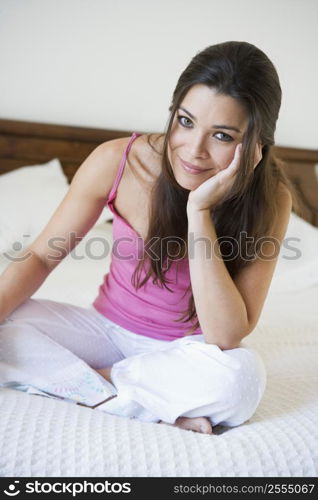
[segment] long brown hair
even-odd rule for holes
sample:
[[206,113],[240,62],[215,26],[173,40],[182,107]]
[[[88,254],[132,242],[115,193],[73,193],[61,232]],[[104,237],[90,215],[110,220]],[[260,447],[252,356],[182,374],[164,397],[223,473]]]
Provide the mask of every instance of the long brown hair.
[[[167,124],[161,153],[162,157],[162,170],[153,187],[150,211],[149,228],[146,243],[152,240],[151,249],[156,258],[146,255],[138,264],[132,276],[132,282],[136,289],[140,288],[152,277],[153,283],[172,291],[164,274],[176,260],[188,255],[187,241],[188,237],[188,226],[186,208],[188,197],[190,191],[181,187],[175,179],[168,156],[168,145],[174,116],[186,94],[193,85],[202,84],[215,89],[217,93],[237,99],[246,109],[249,117],[247,130],[244,136],[242,144],[241,164],[234,184],[227,196],[211,213],[220,245],[220,250],[230,276],[234,278],[239,270],[253,261],[259,250],[259,244],[270,232],[277,214],[277,188],[281,182],[290,190],[295,205],[297,205],[297,195],[291,183],[285,174],[280,162],[275,159],[272,149],[274,142],[274,134],[281,103],[281,89],[278,76],[274,65],[262,51],[250,43],[244,42],[230,41],[208,47],[196,55],[182,73],[174,90],[170,107],[170,117]],[[188,308],[176,321],[189,322],[193,325],[186,334],[192,334],[199,326],[190,282],[188,287],[189,297]],[[253,171],[254,152],[257,142],[262,144],[262,160]],[[246,243],[233,258],[232,241],[239,242],[243,233],[247,236]],[[144,279],[140,279],[142,268],[149,264]],[[156,150],[155,145],[151,143],[149,135],[148,140],[151,147]]]

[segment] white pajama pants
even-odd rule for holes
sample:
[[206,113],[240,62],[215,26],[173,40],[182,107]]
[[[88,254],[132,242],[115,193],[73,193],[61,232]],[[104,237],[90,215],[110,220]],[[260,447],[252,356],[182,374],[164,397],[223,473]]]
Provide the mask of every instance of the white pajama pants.
[[[32,387],[54,397],[60,397],[116,415],[139,419],[143,421],[174,423],[179,416],[193,417],[202,416],[208,417],[212,425],[237,426],[247,421],[254,413],[263,395],[266,384],[266,374],[263,362],[256,351],[242,344],[237,348],[223,351],[216,345],[206,344],[202,335],[187,336],[173,341],[163,341],[133,333],[113,323],[93,308],[86,308],[45,299],[28,299],[0,324],[0,386]],[[112,384],[103,379],[95,370],[112,366],[111,374]]]

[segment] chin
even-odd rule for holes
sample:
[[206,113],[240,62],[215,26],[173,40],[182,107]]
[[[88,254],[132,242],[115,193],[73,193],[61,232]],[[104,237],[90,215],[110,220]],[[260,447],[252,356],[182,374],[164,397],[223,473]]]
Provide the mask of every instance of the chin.
[[[182,173],[179,175],[174,177],[179,185],[183,188],[192,191],[199,187],[199,186],[207,180],[207,178],[206,177],[203,181],[201,178],[200,182],[196,177],[196,176],[191,177],[193,176],[183,175]],[[213,176],[211,175],[210,174],[209,178]]]
[[180,176],[179,179],[177,176],[176,179],[177,183],[184,189],[191,191],[195,190],[201,183],[200,183],[197,181],[186,179]]

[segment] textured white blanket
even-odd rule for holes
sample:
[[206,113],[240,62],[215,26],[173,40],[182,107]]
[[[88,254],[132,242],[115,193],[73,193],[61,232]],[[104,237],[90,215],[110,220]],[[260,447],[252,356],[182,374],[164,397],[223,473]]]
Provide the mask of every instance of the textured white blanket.
[[[147,423],[107,414],[62,401],[8,389],[0,389],[0,476],[62,476],[101,476],[108,477],[151,476],[188,476],[192,477],[259,476],[277,477],[286,476],[317,476],[318,468],[318,318],[317,314],[318,290],[318,286],[295,293],[270,293],[260,321],[254,332],[244,341],[258,350],[267,367],[268,381],[264,397],[256,413],[250,421],[236,428],[214,428],[214,435],[203,435],[162,424]],[[66,260],[33,297],[39,297],[71,301],[80,305],[88,305],[94,296],[106,267],[103,261],[72,262]],[[79,279],[85,283],[82,295],[79,295]],[[80,279],[78,270],[81,265]]]

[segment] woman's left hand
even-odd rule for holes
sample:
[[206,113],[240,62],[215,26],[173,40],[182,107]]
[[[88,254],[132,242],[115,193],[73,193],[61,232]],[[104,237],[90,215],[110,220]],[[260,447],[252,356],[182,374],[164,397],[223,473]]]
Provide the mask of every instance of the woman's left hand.
[[[205,210],[210,209],[217,205],[218,202],[222,200],[232,187],[234,183],[240,163],[242,145],[240,142],[236,147],[233,159],[227,168],[220,171],[215,175],[211,177],[194,190],[190,192],[187,205],[187,211],[192,209],[199,210]],[[254,165],[254,169],[262,158],[262,147],[258,144],[256,147]]]

